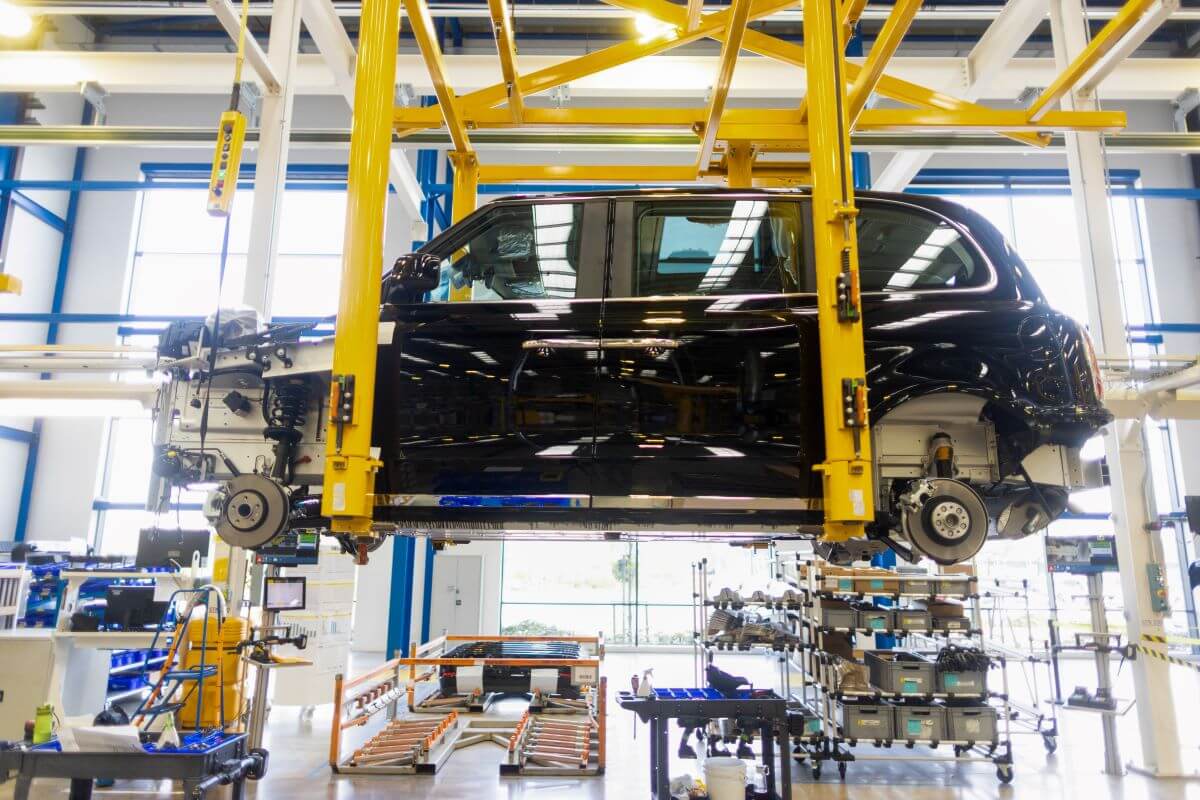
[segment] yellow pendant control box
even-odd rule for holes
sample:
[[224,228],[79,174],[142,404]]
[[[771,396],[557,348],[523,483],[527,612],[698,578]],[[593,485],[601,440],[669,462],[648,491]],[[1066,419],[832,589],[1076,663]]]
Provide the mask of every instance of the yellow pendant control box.
[[216,150],[214,156],[210,179],[207,210],[211,216],[225,217],[229,215],[236,190],[247,126],[247,118],[239,110],[228,110],[221,115]]

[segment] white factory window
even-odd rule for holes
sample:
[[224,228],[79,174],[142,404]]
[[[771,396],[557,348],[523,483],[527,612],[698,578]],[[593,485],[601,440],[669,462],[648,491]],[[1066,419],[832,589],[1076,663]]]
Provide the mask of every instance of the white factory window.
[[516,635],[593,635],[600,630],[610,644],[691,644],[694,624],[691,598],[693,591],[691,565],[706,557],[710,573],[720,577],[721,586],[709,586],[713,595],[726,585],[733,588],[765,585],[768,570],[766,551],[755,552],[722,544],[711,545],[682,541],[627,543],[509,541],[504,543],[501,591],[501,633]]

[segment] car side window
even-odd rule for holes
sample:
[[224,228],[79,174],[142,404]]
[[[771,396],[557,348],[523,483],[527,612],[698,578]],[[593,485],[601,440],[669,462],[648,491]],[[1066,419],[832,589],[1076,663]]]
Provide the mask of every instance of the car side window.
[[440,285],[429,294],[432,301],[473,302],[505,300],[570,299],[575,298],[581,241],[582,203],[551,203],[498,206],[486,214],[459,237],[450,240],[431,251],[442,258]]
[[940,218],[910,208],[863,204],[857,219],[857,235],[861,291],[897,292],[926,289],[950,289],[983,286],[990,274],[973,247],[957,229]]
[[722,295],[791,292],[800,291],[802,232],[798,204],[790,201],[697,199],[682,201],[669,200],[634,203],[634,296]]

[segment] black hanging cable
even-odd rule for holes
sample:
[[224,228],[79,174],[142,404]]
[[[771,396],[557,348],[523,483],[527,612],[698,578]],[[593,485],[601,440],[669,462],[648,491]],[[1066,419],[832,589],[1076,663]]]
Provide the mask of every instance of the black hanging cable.
[[227,215],[225,219],[219,265],[216,305],[211,334],[209,338],[209,365],[199,429],[201,464],[207,467],[207,458],[205,450],[205,443],[208,427],[211,389],[216,366],[217,354],[217,338],[220,325],[221,301],[227,262],[231,222],[231,215]]

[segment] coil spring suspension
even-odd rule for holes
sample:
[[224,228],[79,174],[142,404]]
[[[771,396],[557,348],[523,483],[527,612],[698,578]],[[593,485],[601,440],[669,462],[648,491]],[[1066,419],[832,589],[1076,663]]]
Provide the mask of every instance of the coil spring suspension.
[[277,442],[274,451],[275,457],[271,477],[291,483],[291,453],[294,446],[302,437],[301,427],[305,424],[309,401],[309,390],[306,380],[293,378],[272,383],[269,403],[266,411],[268,425],[264,432],[264,436]]

